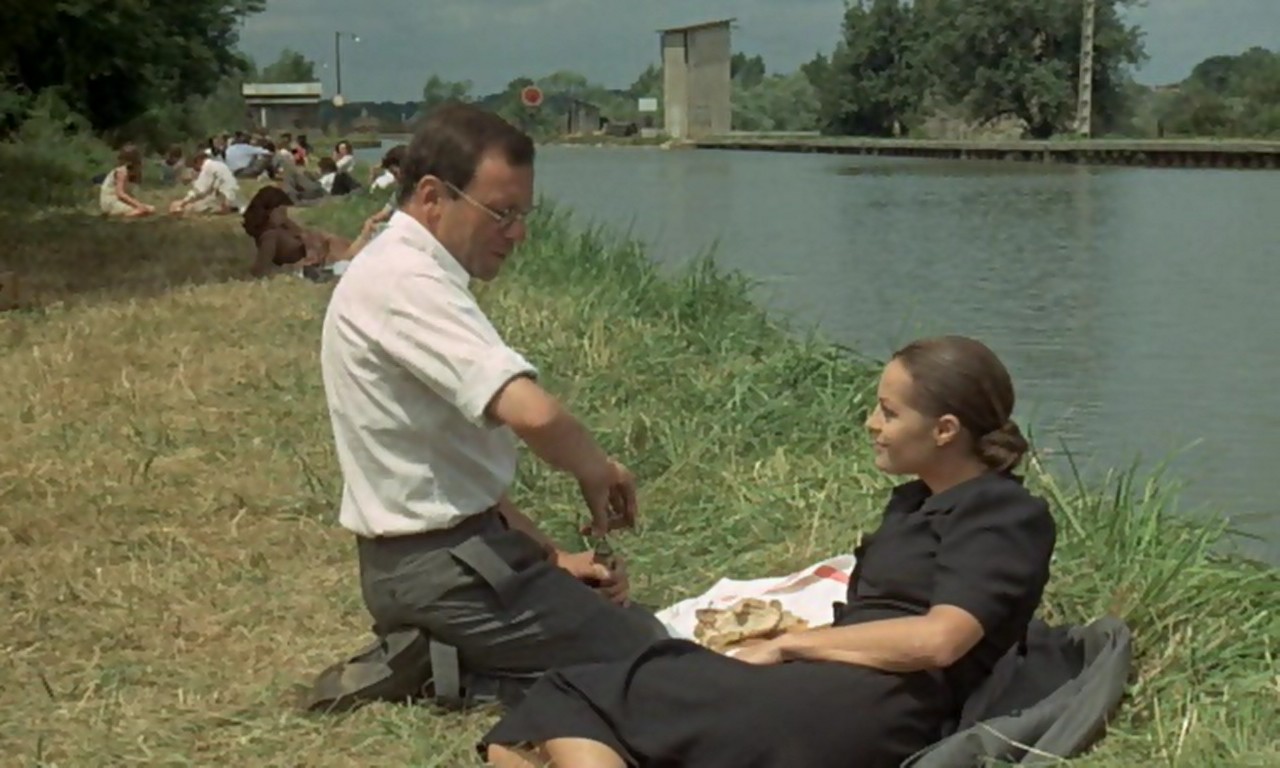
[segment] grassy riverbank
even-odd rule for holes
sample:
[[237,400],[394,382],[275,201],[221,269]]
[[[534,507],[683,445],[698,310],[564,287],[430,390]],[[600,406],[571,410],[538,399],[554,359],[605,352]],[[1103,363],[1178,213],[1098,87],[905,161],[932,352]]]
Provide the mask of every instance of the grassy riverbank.
[[[46,211],[37,216],[0,215],[11,244],[0,258],[0,270],[16,269],[39,294],[40,309],[0,314],[0,399],[10,416],[0,448],[0,580],[7,616],[0,680],[0,751],[17,765],[466,765],[472,740],[493,719],[384,705],[331,719],[298,716],[290,708],[292,687],[366,638],[351,543],[334,522],[339,487],[317,365],[319,327],[328,288],[289,278],[245,282],[251,249],[236,220],[108,222],[76,212]],[[702,269],[660,280],[637,249],[544,217],[511,272],[482,292],[482,301],[514,345],[540,364],[548,386],[569,401],[640,477],[644,529],[616,541],[632,562],[639,598],[660,605],[696,592],[722,576],[782,573],[833,552],[848,551],[874,521],[889,480],[874,472],[860,426],[874,379],[873,365],[788,339],[749,304],[744,284]],[[1124,615],[1135,629],[1138,656],[1131,694],[1104,744],[1080,765],[1273,765],[1280,761],[1276,716],[1280,685],[1276,661],[1278,572],[1209,557],[1216,533],[1170,520],[1163,492],[1124,476],[1084,491],[1032,475],[1057,501],[1061,539],[1046,614],[1052,620],[1087,620],[1109,611]],[[573,483],[525,460],[516,498],[568,542],[581,513]],[[342,204],[305,212],[312,221],[353,234],[365,210]]]

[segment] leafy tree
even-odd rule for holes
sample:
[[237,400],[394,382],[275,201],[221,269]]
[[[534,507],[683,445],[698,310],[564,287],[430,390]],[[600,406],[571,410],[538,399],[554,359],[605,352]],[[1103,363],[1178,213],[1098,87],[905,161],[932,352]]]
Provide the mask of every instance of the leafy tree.
[[748,89],[760,84],[766,76],[766,65],[761,55],[750,57],[740,52],[732,54],[730,62],[730,77],[736,83]]
[[736,130],[753,131],[808,131],[818,128],[819,99],[817,90],[803,72],[798,72],[788,75],[768,75],[758,84],[750,88],[735,82],[733,93],[733,125]]
[[441,104],[452,101],[470,101],[472,84],[470,81],[449,81],[443,79],[433,73],[424,85],[420,113],[425,115]]
[[1200,62],[1174,92],[1161,100],[1155,110],[1165,132],[1170,135],[1196,135],[1226,137],[1267,137],[1280,136],[1280,54],[1256,46],[1237,56],[1214,56]]
[[629,94],[634,98],[647,97],[661,97],[663,89],[663,72],[661,66],[651,63],[637,78],[628,89]]
[[95,130],[115,129],[144,114],[152,105],[181,103],[214,92],[226,77],[244,70],[245,62],[235,50],[241,19],[264,8],[264,0],[117,0],[108,3],[85,0],[51,0],[47,2],[12,3],[0,31],[0,73],[5,74],[11,92],[33,96],[48,91],[88,119]]
[[1227,98],[1243,98],[1260,101],[1280,102],[1280,54],[1261,47],[1254,47],[1237,56],[1213,56],[1199,63],[1182,85],[1186,87],[1199,87]]
[[825,54],[818,52],[814,58],[800,66],[800,70],[819,93],[828,87],[828,80],[831,75],[831,62]]
[[1162,120],[1165,130],[1175,135],[1212,136],[1222,136],[1232,134],[1236,121],[1230,103],[1221,95],[1199,86],[1192,85],[1179,93],[1170,106],[1169,115]]
[[843,37],[832,57],[820,96],[820,118],[825,129],[836,133],[889,136],[916,116],[924,89],[917,27],[913,7],[902,0],[851,0],[846,9],[843,24]]
[[[929,72],[941,96],[948,102],[964,105],[972,118],[983,122],[1011,114],[1023,120],[1031,137],[1046,138],[1070,126],[1074,119],[1079,78],[1078,59],[1081,46],[1082,3],[1059,0],[927,0],[918,4],[917,11]],[[1102,128],[1123,116],[1127,69],[1141,62],[1145,54],[1138,29],[1121,19],[1121,10],[1138,0],[1099,0],[1096,9],[1093,97],[1096,121]]]
[[314,82],[318,80],[316,72],[316,63],[298,52],[290,49],[285,49],[276,61],[262,69],[257,78],[260,82],[269,83],[289,83]]
[[1217,93],[1224,94],[1233,88],[1237,77],[1237,63],[1240,57],[1225,55],[1210,57],[1202,61],[1194,67],[1190,75],[1183,83],[1188,85],[1195,84]]
[[537,84],[545,94],[554,94],[586,100],[594,93],[602,89],[598,86],[593,86],[585,75],[567,70],[560,70],[538,79]]

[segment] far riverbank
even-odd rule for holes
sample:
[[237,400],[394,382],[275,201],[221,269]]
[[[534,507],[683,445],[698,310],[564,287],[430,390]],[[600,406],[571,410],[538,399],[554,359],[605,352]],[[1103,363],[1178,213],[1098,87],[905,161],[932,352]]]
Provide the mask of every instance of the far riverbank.
[[1184,140],[1060,139],[1045,141],[1021,140],[930,140],[811,136],[774,136],[755,134],[731,134],[701,138],[685,142],[687,146],[698,149],[736,150],[907,157],[960,160],[991,160],[1059,164],[1132,166],[1174,168],[1214,168],[1280,170],[1280,141],[1234,140],[1230,141],[1191,139]]

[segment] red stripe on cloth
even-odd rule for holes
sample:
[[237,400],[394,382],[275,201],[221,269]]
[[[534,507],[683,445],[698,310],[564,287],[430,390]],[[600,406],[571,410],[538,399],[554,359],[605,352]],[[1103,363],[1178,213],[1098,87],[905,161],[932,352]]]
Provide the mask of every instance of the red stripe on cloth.
[[849,584],[849,575],[845,572],[827,565],[822,565],[815,569],[813,574],[821,578],[825,578],[832,579],[844,584]]

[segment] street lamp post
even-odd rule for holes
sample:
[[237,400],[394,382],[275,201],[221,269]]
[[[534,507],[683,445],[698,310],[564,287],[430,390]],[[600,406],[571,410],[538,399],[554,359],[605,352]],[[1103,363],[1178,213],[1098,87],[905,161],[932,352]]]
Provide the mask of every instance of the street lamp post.
[[349,37],[356,43],[360,42],[359,36],[351,32],[335,31],[334,36],[335,58],[335,94],[332,101],[335,108],[334,122],[335,130],[341,133],[342,127],[341,119],[342,113],[342,107],[346,101],[342,91],[341,68],[341,39],[344,35]]
[[343,99],[341,73],[341,37],[346,36],[351,38],[353,42],[360,42],[359,36],[354,33],[342,31],[334,31],[335,58],[335,103],[339,104]]

